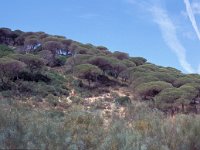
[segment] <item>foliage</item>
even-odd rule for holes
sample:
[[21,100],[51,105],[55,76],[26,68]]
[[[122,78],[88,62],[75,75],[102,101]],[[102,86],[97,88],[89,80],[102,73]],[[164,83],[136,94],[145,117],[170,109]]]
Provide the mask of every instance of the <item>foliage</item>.
[[70,67],[71,70],[73,70],[75,66],[88,63],[88,61],[91,57],[91,55],[87,55],[77,54],[67,59],[66,64],[66,65]]
[[131,103],[131,99],[127,96],[123,96],[125,97],[119,97],[115,99],[115,103],[119,104],[120,105],[127,105]]
[[27,67],[28,71],[30,71],[32,73],[41,71],[41,70],[44,66],[44,60],[38,57],[37,55],[29,54],[21,55],[23,54],[14,54],[10,56],[12,58],[25,63]]
[[183,105],[188,105],[192,100],[193,99],[198,96],[198,90],[197,90],[193,87],[188,85],[184,85],[179,88],[168,88],[159,93],[155,98],[155,100],[159,108],[160,107],[166,109],[166,108],[178,105],[185,104]]
[[64,47],[62,43],[58,41],[49,41],[45,42],[42,46],[43,50],[48,50],[52,52],[53,56],[55,56],[59,50],[63,49],[63,47]]
[[122,62],[127,68],[134,67],[137,65],[133,62],[127,59],[123,59],[125,60],[122,60]]
[[128,59],[129,57],[129,55],[128,54],[123,52],[115,51],[112,55],[118,59],[121,60]]
[[167,72],[158,72],[154,71],[156,72],[151,73],[151,75],[157,78],[161,81],[163,81],[173,84],[176,79],[178,78],[176,74],[172,74]]
[[147,61],[145,58],[139,57],[132,57],[129,59],[137,65],[137,66],[142,65]]
[[141,84],[155,81],[159,81],[160,80],[156,77],[150,74],[151,75],[142,76],[137,78],[132,82],[132,86],[134,89]]
[[147,63],[145,64],[140,65],[136,68],[140,69],[140,68],[146,71],[154,71],[158,70],[158,66],[157,66],[153,64]]
[[83,65],[79,65],[75,67],[74,71],[75,75],[83,79],[86,79],[88,82],[90,87],[91,82],[93,82],[97,81],[97,77],[100,73],[101,75],[101,70],[97,67],[93,65],[89,64],[81,64]]
[[180,97],[184,94],[183,91],[177,88],[168,88],[166,89],[161,92],[155,97],[155,101],[157,106],[162,109],[167,109],[172,107],[173,105],[174,104],[175,104],[177,99],[182,98]]
[[176,87],[179,87],[185,84],[190,83],[200,83],[200,79],[192,78],[188,76],[184,76],[179,78],[175,81],[174,81],[173,85]]
[[10,86],[12,85],[10,85],[12,81],[14,81],[15,78],[18,78],[19,74],[23,71],[26,65],[23,63],[19,61],[8,58],[0,58],[0,90],[3,89],[8,89],[6,88],[10,89],[11,88]]
[[55,66],[61,66],[65,65],[67,58],[66,56],[57,56],[55,60]]
[[152,82],[144,83],[135,88],[137,94],[143,97],[143,99],[146,99],[148,96],[153,97],[158,94],[163,90],[167,88],[169,88],[173,86],[169,83],[167,83],[163,81],[156,81]]
[[109,57],[101,56],[96,56],[92,57],[89,61],[90,64],[91,62],[91,64],[96,66],[100,68],[103,72],[104,74],[111,69],[112,66],[111,65]]
[[47,50],[43,50],[39,52],[38,51],[38,56],[43,59],[45,64],[49,66],[54,66],[54,63],[55,59],[51,51]]
[[5,45],[0,45],[0,58],[1,58],[10,54],[14,53],[14,50]]

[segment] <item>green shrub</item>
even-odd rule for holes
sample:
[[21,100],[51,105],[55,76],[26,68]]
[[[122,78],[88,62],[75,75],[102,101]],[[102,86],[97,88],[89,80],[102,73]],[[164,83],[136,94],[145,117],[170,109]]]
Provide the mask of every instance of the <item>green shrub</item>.
[[74,68],[74,72],[76,76],[82,79],[86,79],[88,82],[90,87],[91,82],[93,82],[97,81],[97,76],[101,74],[101,70],[96,66],[89,64],[81,64],[83,65],[79,65]]
[[130,68],[131,67],[135,67],[137,65],[135,63],[127,59],[123,59],[125,60],[122,60],[122,62],[126,67]]
[[120,60],[124,60],[129,58],[129,55],[128,54],[123,52],[122,52],[117,51],[113,52],[112,56],[115,57]]
[[53,106],[57,106],[58,102],[59,104],[58,97],[55,96],[51,94],[47,94],[49,95],[45,97],[47,98],[45,98],[47,102],[48,102]]
[[67,58],[66,56],[59,56],[55,58],[55,65],[57,66],[61,66],[65,65]]
[[138,86],[144,83],[153,82],[154,81],[158,81],[160,80],[156,77],[151,75],[145,75],[147,76],[142,76],[137,78],[132,82],[132,86],[134,89]]
[[155,98],[156,103],[158,107],[162,108],[166,108],[178,105],[182,105],[183,108],[185,106],[183,105],[188,105],[193,99],[197,97],[199,92],[194,87],[186,85],[184,85],[179,88],[169,88],[164,90],[158,94]]
[[143,65],[147,60],[145,58],[139,57],[132,57],[129,59],[137,65],[135,66]]
[[185,92],[177,88],[168,88],[164,90],[158,94],[155,98],[156,105],[160,108],[164,108],[165,109],[169,107],[171,107],[176,103],[177,99],[181,98],[181,97],[184,93]]
[[0,58],[14,53],[14,50],[5,45],[0,45]]
[[152,73],[151,74],[151,75],[157,78],[161,81],[163,81],[173,84],[173,82],[177,79],[177,75],[175,74],[173,74],[165,72],[154,72]]
[[19,54],[15,54],[8,56],[10,57],[17,60],[25,63],[27,67],[28,71],[30,71],[32,73],[36,72],[40,72],[42,68],[43,68],[45,64],[45,60],[41,58],[36,55],[30,54],[23,54],[25,55]]
[[83,100],[81,97],[73,96],[74,97],[70,97],[70,101],[71,99],[73,103],[79,104],[84,101]]
[[163,81],[156,81],[152,82],[144,83],[135,88],[137,94],[143,97],[144,99],[149,96],[152,97],[153,97],[158,94],[163,90],[167,88],[169,88],[173,86],[169,83],[167,83]]
[[7,96],[7,98],[12,96],[13,95],[13,91],[7,90],[8,91],[4,91],[0,92],[1,95],[6,98]]
[[146,63],[144,64],[143,64],[137,67],[138,69],[142,68],[142,69],[146,71],[144,72],[154,71],[158,70],[158,66],[154,65],[155,64]]
[[176,87],[179,87],[185,84],[190,83],[200,83],[200,80],[195,78],[192,78],[188,76],[184,76],[179,78],[175,81],[174,81],[173,85]]
[[91,55],[81,54],[76,54],[76,55],[67,59],[66,64],[72,68],[77,65],[88,63],[88,62],[91,57]]
[[131,103],[131,99],[127,96],[123,96],[125,97],[119,97],[115,99],[115,103],[119,104],[120,105],[127,105]]
[[98,115],[94,115],[91,113],[86,112],[81,110],[80,108],[76,108],[75,111],[71,110],[71,111],[67,117],[65,119],[65,126],[64,130],[67,136],[66,139],[66,145],[65,149],[74,149],[72,148],[79,149],[98,149],[102,139],[104,131],[102,125],[103,127],[103,121]]
[[108,71],[111,70],[111,66],[110,57],[104,56],[93,56],[89,61],[89,63],[98,67],[102,70],[104,74]]
[[23,63],[19,61],[13,59],[7,58],[0,58],[0,91],[3,90],[11,90],[12,88],[11,84],[12,84],[15,78],[18,78],[19,74],[23,71],[26,65]]

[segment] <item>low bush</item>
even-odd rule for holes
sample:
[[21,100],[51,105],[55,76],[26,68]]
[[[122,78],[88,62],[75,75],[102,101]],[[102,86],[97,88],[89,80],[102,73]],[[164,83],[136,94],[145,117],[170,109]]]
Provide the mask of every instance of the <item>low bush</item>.
[[147,97],[153,97],[160,93],[163,90],[167,88],[169,88],[173,86],[169,83],[167,83],[163,81],[156,81],[152,82],[144,83],[135,88],[137,94],[143,98],[143,99],[147,99]]
[[158,94],[155,98],[156,103],[158,107],[165,110],[169,108],[181,106],[183,110],[184,108],[184,106],[189,104],[193,99],[197,97],[199,92],[194,87],[190,86],[189,86],[184,85],[179,88],[169,88],[164,90]]
[[173,85],[176,87],[179,87],[185,84],[190,83],[200,83],[200,80],[195,78],[193,78],[186,76],[182,76],[184,77],[181,77],[174,81]]
[[127,96],[123,96],[125,97],[119,97],[115,99],[115,103],[121,105],[129,105],[131,103],[131,99]]
[[59,102],[57,97],[51,94],[48,94],[45,99],[47,99],[45,100],[51,104],[51,105],[55,107],[56,106],[57,106]]
[[96,66],[89,64],[81,64],[83,65],[79,65],[74,68],[74,72],[76,76],[82,79],[86,79],[88,81],[89,87],[91,84],[91,82],[96,82],[97,80],[97,76],[101,74],[101,70]]
[[139,57],[132,57],[128,59],[130,60],[136,64],[136,66],[143,65],[147,60],[145,58]]
[[55,59],[55,66],[61,66],[65,65],[66,61],[67,61],[67,57],[65,56],[57,56]]
[[138,86],[142,84],[155,81],[159,81],[160,80],[156,77],[151,75],[145,75],[147,76],[143,76],[139,77],[133,81],[131,85],[134,90],[137,86]]
[[5,45],[0,45],[0,58],[6,56],[7,56],[14,53],[14,50]]

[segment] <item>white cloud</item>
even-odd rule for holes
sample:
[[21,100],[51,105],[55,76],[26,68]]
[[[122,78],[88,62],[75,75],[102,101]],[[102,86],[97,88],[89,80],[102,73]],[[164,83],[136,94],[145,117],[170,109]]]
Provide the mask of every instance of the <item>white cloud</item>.
[[177,36],[176,30],[176,26],[175,26],[165,10],[162,8],[157,6],[153,6],[150,10],[152,13],[155,21],[159,26],[161,30],[163,38],[168,46],[175,52],[178,58],[179,62],[184,69],[189,73],[193,73],[194,71],[190,64],[187,62],[186,57],[186,51],[184,47],[179,40]]
[[195,40],[196,37],[194,32],[190,31],[184,31],[183,33],[182,31],[182,36],[187,39],[191,40]]
[[200,32],[198,28],[196,20],[194,15],[193,10],[192,8],[189,0],[184,0],[184,1],[186,8],[187,14],[191,22],[194,29],[199,40],[200,40]]
[[200,2],[198,1],[194,1],[196,2],[192,2],[191,5],[194,15],[200,15]]

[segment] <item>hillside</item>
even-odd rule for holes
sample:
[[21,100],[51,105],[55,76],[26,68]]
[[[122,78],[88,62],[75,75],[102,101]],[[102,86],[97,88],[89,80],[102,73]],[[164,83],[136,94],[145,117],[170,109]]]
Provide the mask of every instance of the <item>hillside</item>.
[[83,44],[65,37],[56,35],[52,35],[42,32],[25,32],[18,30],[13,31],[7,28],[0,28],[0,108],[0,117],[1,121],[0,126],[0,144],[2,148],[9,149],[91,149],[133,149],[131,148],[149,150],[158,149],[162,150],[169,149],[177,150],[188,149],[200,149],[200,132],[199,128],[200,122],[199,118],[200,98],[200,75],[196,74],[185,74],[175,68],[158,66],[149,62],[144,58],[140,57],[133,57],[126,53],[118,51],[112,52],[103,46],[95,46],[91,44]]

